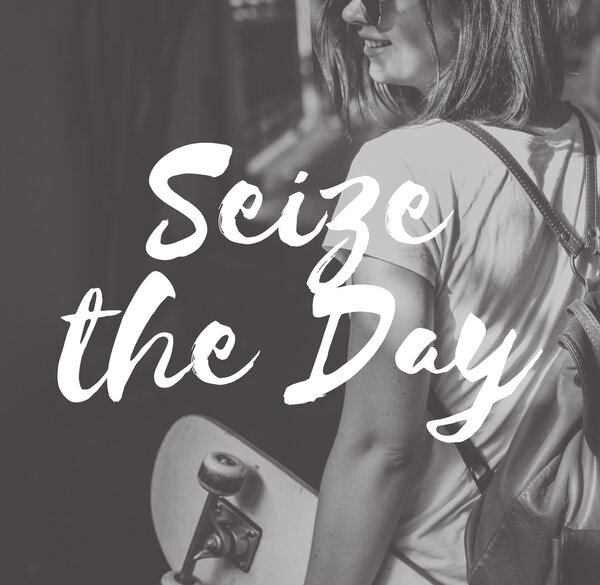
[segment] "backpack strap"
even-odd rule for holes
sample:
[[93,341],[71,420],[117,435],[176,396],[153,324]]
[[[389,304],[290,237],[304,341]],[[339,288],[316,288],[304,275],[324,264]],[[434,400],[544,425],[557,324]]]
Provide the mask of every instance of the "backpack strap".
[[560,335],[558,341],[559,345],[570,354],[577,373],[574,382],[581,388],[583,397],[583,429],[587,444],[596,457],[600,459],[600,426],[598,422],[600,418],[600,394],[598,390],[598,382],[600,378],[600,292],[590,292],[582,299],[576,300],[566,309],[571,318]]
[[[481,493],[487,488],[493,476],[493,472],[488,463],[480,451],[470,439],[455,444],[461,457]],[[447,418],[449,414],[438,397],[434,392],[429,392],[427,408],[430,414],[439,419]],[[456,422],[446,426],[452,435],[460,431],[460,426]]]
[[573,111],[579,120],[582,131],[584,144],[586,193],[587,204],[586,225],[586,232],[584,235],[584,244],[587,249],[594,248],[595,253],[600,254],[600,238],[598,220],[598,198],[599,194],[598,187],[597,166],[596,151],[593,136],[588,122],[581,110],[570,104]]
[[[503,144],[482,127],[471,121],[457,121],[452,123],[462,128],[471,134],[497,155],[521,185],[528,196],[541,213],[547,224],[552,230],[558,241],[571,258],[571,266],[576,277],[582,282],[586,282],[578,273],[575,264],[575,259],[586,248],[600,255],[600,236],[598,232],[598,195],[596,150],[591,130],[583,113],[573,105],[569,104],[580,122],[584,144],[586,195],[586,230],[582,239],[573,226],[553,209],[548,200],[523,168]],[[493,472],[480,451],[471,440],[455,444],[479,490],[483,492],[493,477]],[[437,418],[446,418],[448,414],[440,399],[430,391],[428,402],[428,411]],[[580,320],[587,321],[588,315],[583,313],[579,304],[570,307]],[[450,432],[455,433],[460,429],[458,424],[449,425]],[[594,338],[596,342],[600,343],[600,339]]]
[[[457,121],[452,123],[462,128],[471,134],[498,156],[521,185],[528,196],[542,214],[546,222],[553,232],[561,245],[573,260],[586,248],[590,248],[592,243],[595,252],[599,252],[598,245],[597,222],[597,167],[595,146],[590,127],[583,113],[577,108],[570,104],[573,111],[580,121],[584,143],[586,194],[586,229],[583,239],[579,236],[574,227],[554,210],[547,199],[528,174],[504,145],[481,126],[471,121]],[[577,278],[581,279],[574,267]]]

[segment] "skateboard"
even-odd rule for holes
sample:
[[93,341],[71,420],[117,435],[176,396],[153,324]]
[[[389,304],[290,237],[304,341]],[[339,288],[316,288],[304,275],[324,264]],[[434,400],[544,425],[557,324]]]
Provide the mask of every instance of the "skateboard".
[[[214,420],[200,416],[187,416],[176,422],[166,435],[156,458],[151,485],[151,505],[153,522],[161,548],[172,570],[162,577],[163,585],[302,585],[308,563],[317,503],[317,493],[301,480],[251,444]],[[376,579],[376,585],[432,585],[396,553],[389,552]]]

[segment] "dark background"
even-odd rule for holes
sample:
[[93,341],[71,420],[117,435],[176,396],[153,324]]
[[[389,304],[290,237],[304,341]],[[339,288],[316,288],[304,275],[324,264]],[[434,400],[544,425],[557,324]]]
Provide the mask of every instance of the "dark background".
[[[302,190],[308,196],[300,227],[308,232],[325,210],[317,190],[343,181],[349,161],[365,136],[348,141],[333,117],[310,45],[310,12],[318,8],[319,1],[167,0],[0,0],[0,173],[2,188],[2,407],[0,413],[2,480],[1,540],[3,583],[24,584],[158,583],[166,567],[150,522],[149,493],[152,464],[162,438],[173,422],[187,413],[203,413],[231,426],[316,487],[337,425],[342,392],[336,391],[312,405],[284,407],[284,387],[308,377],[325,324],[313,318],[305,280],[321,253],[319,241],[297,249],[287,248],[274,237],[259,246],[237,246],[226,241],[217,228],[218,205],[230,186],[244,178],[261,186],[267,200],[264,215],[246,230],[257,233],[269,225],[295,187],[293,180],[300,169],[310,174]],[[111,402],[104,387],[89,401],[72,405],[59,393],[55,372],[68,325],[59,316],[74,313],[84,293],[91,287],[102,288],[105,308],[124,310],[139,284],[153,269],[163,272],[172,282],[178,297],[162,304],[141,341],[160,331],[170,331],[176,338],[171,373],[188,363],[192,341],[214,319],[231,326],[237,335],[236,348],[224,371],[235,371],[260,349],[261,355],[250,373],[230,387],[208,387],[190,373],[172,389],[156,389],[151,375],[162,348],[160,343],[139,363],[119,403]],[[163,155],[180,145],[211,141],[232,144],[235,153],[227,173],[218,180],[187,176],[172,180],[173,187],[200,208],[208,221],[209,235],[201,249],[187,258],[162,263],[145,255],[145,240],[161,219],[169,218],[168,237],[174,240],[189,234],[190,224],[160,202],[148,188],[148,172]],[[582,72],[569,78],[569,96],[600,112],[600,43],[593,40],[600,29],[600,4],[591,0],[584,3],[578,41],[569,51],[569,70]],[[119,319],[101,320],[94,333],[82,368],[82,381],[90,386],[104,373]],[[332,368],[345,357],[343,329],[332,353]]]

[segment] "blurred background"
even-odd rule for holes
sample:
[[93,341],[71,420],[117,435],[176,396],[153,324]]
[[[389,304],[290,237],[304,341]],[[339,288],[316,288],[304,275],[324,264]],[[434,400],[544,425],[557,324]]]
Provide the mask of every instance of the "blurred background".
[[[317,190],[341,182],[364,136],[349,140],[337,123],[321,79],[311,40],[311,20],[319,12],[319,0],[1,0],[0,174],[2,178],[3,298],[1,441],[3,477],[0,547],[4,580],[12,584],[158,583],[166,567],[150,524],[149,491],[152,464],[162,437],[174,421],[187,413],[207,414],[234,428],[316,487],[337,425],[342,393],[334,392],[310,406],[284,407],[284,387],[308,377],[325,325],[313,317],[305,279],[321,254],[319,242],[295,249],[281,245],[276,237],[256,246],[236,246],[226,241],[217,228],[218,205],[229,188],[243,178],[260,186],[266,198],[264,214],[246,230],[258,234],[278,213],[296,186],[292,182],[300,169],[308,173],[300,228],[309,231],[326,209]],[[252,371],[236,384],[217,388],[204,385],[191,374],[169,390],[156,389],[151,375],[162,348],[158,345],[142,361],[128,383],[121,403],[110,402],[104,388],[84,404],[71,404],[59,394],[55,373],[67,326],[60,316],[74,313],[84,293],[93,286],[103,289],[105,309],[125,309],[137,287],[152,269],[168,275],[178,296],[160,307],[143,338],[162,330],[175,334],[172,372],[188,363],[192,341],[214,319],[231,326],[238,338],[227,372],[262,351]],[[173,241],[189,234],[189,223],[164,206],[148,189],[148,172],[163,155],[180,145],[212,141],[233,145],[234,156],[226,174],[218,179],[184,176],[172,180],[173,187],[203,211],[210,230],[205,244],[190,257],[162,263],[145,255],[145,240],[161,219],[170,218],[168,234]],[[583,0],[576,41],[568,47],[568,97],[600,116],[600,1]],[[95,329],[82,370],[82,383],[92,385],[104,372],[120,318],[102,320]],[[344,359],[346,343],[344,325],[330,355],[332,368]]]

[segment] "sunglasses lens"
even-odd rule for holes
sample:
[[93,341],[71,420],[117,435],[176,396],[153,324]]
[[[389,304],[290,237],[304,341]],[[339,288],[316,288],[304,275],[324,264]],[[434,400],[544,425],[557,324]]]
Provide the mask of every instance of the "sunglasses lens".
[[378,25],[380,21],[381,16],[380,7],[381,3],[380,0],[362,0],[361,2],[364,13],[369,23],[373,25]]

